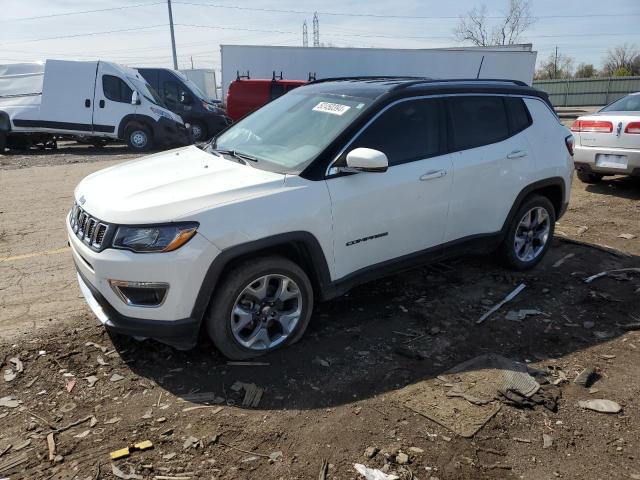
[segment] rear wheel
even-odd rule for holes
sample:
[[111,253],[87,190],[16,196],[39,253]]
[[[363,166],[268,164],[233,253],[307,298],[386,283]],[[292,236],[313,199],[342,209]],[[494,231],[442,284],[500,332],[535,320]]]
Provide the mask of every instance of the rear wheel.
[[579,171],[577,173],[578,178],[584,183],[593,184],[598,183],[602,180],[603,176],[604,175],[596,173]]
[[271,256],[250,260],[239,265],[228,273],[217,286],[205,319],[208,333],[213,342],[223,355],[231,359],[240,360],[260,356],[293,343],[300,339],[308,325],[313,307],[313,293],[311,284],[307,275],[297,264],[283,257]]
[[4,132],[0,132],[0,154],[4,153],[6,145],[6,133]]
[[125,137],[128,145],[132,150],[139,151],[149,151],[153,146],[153,141],[150,130],[144,126],[133,125],[125,128]]
[[555,210],[551,202],[545,197],[538,195],[532,195],[526,198],[511,221],[505,238],[500,247],[499,252],[505,265],[515,270],[524,270],[532,268],[541,261],[552,241],[556,219]]

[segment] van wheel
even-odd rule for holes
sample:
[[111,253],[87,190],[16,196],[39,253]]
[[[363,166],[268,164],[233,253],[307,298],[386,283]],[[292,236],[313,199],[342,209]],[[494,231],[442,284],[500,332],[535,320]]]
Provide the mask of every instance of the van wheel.
[[540,262],[550,246],[553,236],[556,218],[555,210],[551,202],[545,197],[538,195],[532,195],[526,198],[511,221],[505,238],[499,249],[500,256],[507,267],[516,270],[525,270],[533,267]]
[[583,183],[594,184],[598,183],[602,180],[603,176],[602,174],[588,172],[578,171],[577,176]]
[[208,334],[215,345],[223,355],[231,359],[238,360],[253,358],[294,343],[301,338],[309,323],[313,306],[313,290],[308,277],[298,265],[288,259],[278,256],[271,256],[250,260],[240,264],[228,273],[218,284],[205,319]]
[[197,142],[207,140],[207,134],[206,127],[202,123],[198,122],[191,122],[191,130],[193,139]]
[[153,141],[150,130],[146,127],[142,126],[128,126],[125,131],[125,137],[128,145],[132,150],[139,151],[149,151],[153,146]]

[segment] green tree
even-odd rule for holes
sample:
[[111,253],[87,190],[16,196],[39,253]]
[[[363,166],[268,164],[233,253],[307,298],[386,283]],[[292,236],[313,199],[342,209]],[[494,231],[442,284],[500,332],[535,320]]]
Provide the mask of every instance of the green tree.
[[593,64],[580,63],[576,69],[574,76],[576,78],[591,78],[597,76],[598,73]]

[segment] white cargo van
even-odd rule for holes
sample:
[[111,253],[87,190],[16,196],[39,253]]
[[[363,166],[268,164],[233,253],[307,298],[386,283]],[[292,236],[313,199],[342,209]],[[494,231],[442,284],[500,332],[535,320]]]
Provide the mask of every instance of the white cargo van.
[[0,66],[0,152],[6,146],[45,143],[59,136],[76,136],[94,143],[106,140],[123,140],[134,150],[148,150],[157,145],[183,145],[191,143],[190,135],[181,118],[167,109],[161,100],[137,70],[113,63],[101,61],[74,61],[48,60],[43,64],[23,64]]

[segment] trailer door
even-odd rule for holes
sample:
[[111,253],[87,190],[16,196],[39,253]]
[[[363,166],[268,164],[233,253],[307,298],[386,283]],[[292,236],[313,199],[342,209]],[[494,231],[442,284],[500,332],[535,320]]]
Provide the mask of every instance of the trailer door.
[[58,60],[46,60],[39,124],[33,126],[51,130],[57,130],[88,134],[92,132],[92,123],[94,96],[97,62],[62,61]]

